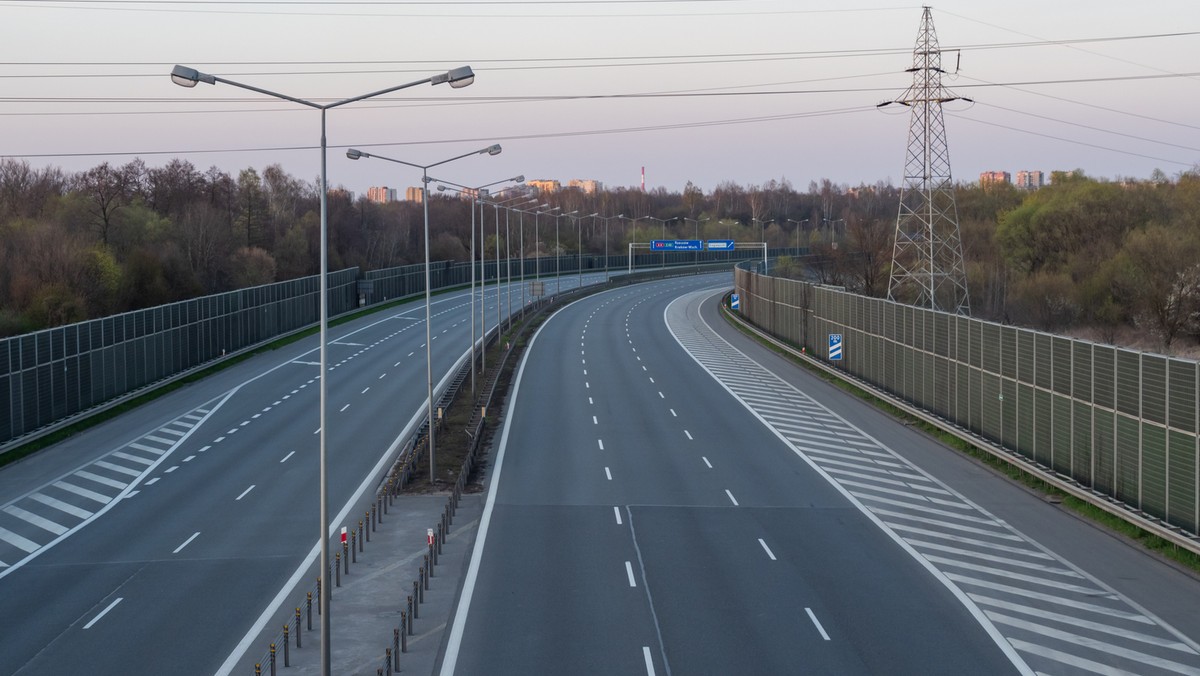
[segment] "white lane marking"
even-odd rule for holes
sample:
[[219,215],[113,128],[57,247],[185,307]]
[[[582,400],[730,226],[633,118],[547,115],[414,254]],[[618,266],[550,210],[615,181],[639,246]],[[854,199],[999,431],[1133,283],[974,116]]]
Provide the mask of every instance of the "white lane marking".
[[341,408],[339,412],[343,412],[347,409],[349,408],[350,404],[347,404]]
[[7,529],[0,527],[0,540],[8,543],[28,553],[31,553],[39,549],[41,545]]
[[776,557],[772,551],[762,538],[758,538],[758,541],[768,556],[772,561],[777,561]]
[[583,369],[583,375],[588,375],[587,372],[587,368]]
[[68,529],[50,520],[13,505],[3,507],[3,511],[25,521],[57,535],[65,533]]
[[123,597],[119,597],[114,600],[103,610],[99,613],[90,621],[84,625],[83,629],[89,629],[94,625],[118,604],[123,600]]
[[605,473],[608,480],[610,481],[612,480],[612,476],[609,467],[606,466],[604,469],[605,469]]
[[636,583],[631,563],[630,561],[626,561],[625,565],[627,573],[629,585],[631,587],[636,588]]
[[665,399],[665,395],[660,391],[658,393],[660,397],[660,399]]
[[[392,366],[394,367],[398,367],[402,362],[397,362]],[[413,355],[411,354],[413,353],[409,353],[409,356]]]
[[140,493],[140,490],[133,490],[126,494],[124,498],[131,498],[135,496]]
[[94,465],[116,472],[130,476],[137,477],[142,473],[129,468],[105,461],[101,460],[94,463]]
[[597,441],[598,441],[599,450],[604,450],[604,447],[602,439],[598,439]]
[[320,433],[321,429],[322,428],[317,428],[314,432],[313,434],[315,435]]
[[149,486],[159,481],[161,477],[155,477],[145,482],[144,486]]
[[164,473],[171,473],[178,469],[180,467],[177,465],[166,469]]
[[830,638],[817,618],[811,609],[806,606],[805,610],[813,623],[825,641],[829,641]]
[[196,532],[173,551],[173,554],[177,554],[195,539],[201,532]]
[[151,435],[147,435],[142,438],[155,442],[163,444],[168,447],[173,445],[175,441],[158,437]]
[[234,501],[239,501],[252,490],[255,488],[255,485],[251,485],[241,493]]
[[138,450],[150,453],[156,455],[163,455],[165,451],[147,446],[134,442],[129,444],[128,443],[128,447]]
[[38,493],[34,493],[30,497],[37,501],[71,515],[83,519],[87,519],[93,515],[91,511],[84,510],[54,498]]
[[598,425],[598,421],[597,416],[593,415],[593,423],[597,425]]
[[218,443],[222,442],[225,438],[224,436],[221,436],[214,439],[214,443]]
[[378,379],[383,379],[385,376],[386,378],[387,373],[384,373],[380,375]]
[[725,489],[725,492],[731,501],[734,506],[739,506],[739,504],[730,491],[731,490]]
[[195,458],[197,456],[193,455],[187,456],[189,457],[184,458],[183,462],[189,462]]
[[85,470],[79,470],[74,473],[74,475],[94,482],[114,488],[121,489],[125,488],[129,484],[101,476]]
[[617,525],[622,525],[622,520],[619,508],[616,506],[613,507]]
[[368,390],[369,392],[370,387],[368,386],[361,391],[360,394],[365,394]]
[[588,397],[588,400],[590,405],[594,405],[594,402],[592,397]]
[[678,417],[677,414],[673,408],[669,409],[669,410],[673,417]]
[[589,383],[585,381],[585,388],[590,389],[590,385]]
[[257,413],[252,416],[252,419],[256,419],[260,417],[261,417],[262,414],[261,413]]
[[149,460],[119,451],[110,454],[113,456],[148,466],[153,465],[154,461]]
[[649,378],[649,379],[652,384],[655,384],[654,378],[652,377]]
[[286,462],[293,454],[294,456],[295,451],[292,451],[287,454],[284,458],[280,460],[280,463]]
[[705,456],[701,456],[703,461],[709,469],[713,469],[713,466]]
[[[181,437],[186,433],[177,430],[173,430],[167,427],[166,427],[160,429],[156,431]],[[185,424],[183,423],[177,423],[180,424]]]
[[648,371],[648,369],[644,364],[642,367],[643,371]]
[[[415,352],[415,351],[413,352],[409,352],[407,356],[412,357]],[[397,367],[399,364],[400,363],[397,363]],[[421,346],[424,347],[424,345]]]
[[212,447],[208,445],[206,445],[198,449],[198,453],[202,453],[210,449]]
[[688,430],[684,430],[685,435],[686,435],[689,440],[693,440],[693,438],[689,431]]
[[52,483],[52,485],[61,489],[104,504],[108,504],[112,501],[109,497],[68,483],[63,481],[57,481]]
[[655,671],[649,646],[643,646],[643,653],[647,674],[649,676],[655,676]]

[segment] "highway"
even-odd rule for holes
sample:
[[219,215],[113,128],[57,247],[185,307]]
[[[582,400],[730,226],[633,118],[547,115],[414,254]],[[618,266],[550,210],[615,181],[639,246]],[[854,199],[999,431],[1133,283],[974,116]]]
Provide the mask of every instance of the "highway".
[[[258,356],[176,391],[0,471],[0,674],[91,673],[222,674],[247,648],[243,640],[265,621],[277,621],[272,601],[299,581],[307,589],[316,577],[318,444],[318,341],[315,336]],[[358,525],[383,469],[382,458],[410,433],[427,406],[424,302],[415,301],[329,329],[328,438],[330,513],[334,528]],[[464,359],[470,343],[470,293],[462,291],[434,296],[432,325],[435,385]],[[486,318],[490,327],[497,323],[496,286],[488,285]],[[577,276],[563,276],[563,291],[576,286]],[[603,278],[594,274],[583,276],[586,285]],[[499,304],[508,309],[507,291]]]
[[718,277],[673,280],[604,292],[569,305],[541,327],[522,361],[497,449],[484,516],[444,654],[441,674],[697,674],[701,673],[824,674],[1200,674],[1200,582],[946,449],[750,342],[716,317],[715,300],[729,282]]

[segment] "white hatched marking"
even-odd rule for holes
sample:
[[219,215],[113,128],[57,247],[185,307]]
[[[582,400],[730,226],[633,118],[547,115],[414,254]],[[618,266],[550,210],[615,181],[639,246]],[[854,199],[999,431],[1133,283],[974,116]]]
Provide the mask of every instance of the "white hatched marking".
[[977,594],[969,595],[976,603],[1020,613],[1072,626],[1117,636],[1126,639],[1170,649],[1190,654],[1196,654],[1190,646],[1180,642],[1148,635],[1140,632],[1126,630],[1110,625],[1090,621],[1079,618],[1012,603]]
[[86,519],[92,516],[93,512],[88,511],[69,504],[55,498],[39,493],[35,493],[28,496],[32,499],[53,508],[81,519]]
[[63,481],[55,481],[52,485],[58,488],[95,501],[103,504],[107,504],[111,502],[111,498],[106,496]]
[[69,529],[41,516],[28,511],[14,505],[10,505],[3,508],[3,511],[36,526],[37,526],[55,535],[61,535]]
[[976,573],[1050,587],[1062,592],[1068,592],[1091,597],[1101,597],[1112,598],[1111,594],[1104,593],[1094,587],[1086,587],[1065,583],[1060,580],[1049,579],[981,565],[944,557],[926,555],[927,560],[948,567],[967,570]]
[[118,489],[123,489],[129,485],[126,483],[104,477],[84,470],[78,470],[73,475],[104,485]]
[[989,617],[994,621],[1028,631],[1034,632],[1040,636],[1058,639],[1070,644],[1113,655],[1123,659],[1131,660],[1142,665],[1148,665],[1178,673],[1193,676],[1200,676],[1200,669],[1192,668],[1176,662],[1143,652],[1120,647],[1107,642],[1063,631],[1044,625],[1027,621],[997,613],[988,612]]
[[166,451],[147,446],[137,443],[131,443],[127,445],[131,448],[142,451],[161,456]]
[[[955,582],[960,582],[964,584],[1037,600],[1117,618],[1153,625],[1154,621],[1138,613],[1133,613],[1116,609],[1025,589],[1008,585],[980,580],[957,574],[949,571],[945,576]],[[1104,597],[1111,598],[1111,594]]]
[[31,553],[39,549],[41,545],[7,529],[0,527],[0,540],[8,543],[28,553]]
[[158,432],[175,436],[180,437],[184,436],[185,432],[174,430],[167,427],[159,428]]
[[100,467],[129,476],[136,477],[140,476],[141,472],[129,468],[105,461],[101,460],[94,463],[93,464]]
[[171,440],[151,435],[147,435],[142,438],[147,440],[162,444],[169,447],[173,445],[175,442]]

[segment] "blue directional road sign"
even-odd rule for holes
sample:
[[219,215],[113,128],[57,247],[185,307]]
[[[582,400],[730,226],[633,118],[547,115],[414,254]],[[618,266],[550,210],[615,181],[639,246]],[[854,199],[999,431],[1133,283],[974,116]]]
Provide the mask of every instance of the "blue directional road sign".
[[731,309],[736,310],[740,310],[740,295],[734,292],[731,296]]
[[707,240],[707,249],[711,251],[730,251],[735,249],[735,244],[734,240],[724,239],[726,240]]
[[651,240],[651,251],[701,251],[701,240]]
[[842,334],[829,334],[829,360],[834,361],[838,361],[842,360],[842,349],[843,345]]

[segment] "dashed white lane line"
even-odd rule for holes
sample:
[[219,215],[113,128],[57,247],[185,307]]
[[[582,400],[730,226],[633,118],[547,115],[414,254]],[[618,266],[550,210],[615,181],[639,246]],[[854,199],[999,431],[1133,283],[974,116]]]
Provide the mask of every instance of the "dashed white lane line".
[[261,417],[262,414],[261,413],[257,413],[252,416],[252,419],[256,419],[260,417]]
[[825,641],[829,641],[830,637],[826,632],[821,624],[816,617],[811,608],[806,607],[805,610],[813,623]]
[[224,436],[221,436],[214,439],[214,443],[218,443],[222,442],[225,438]]
[[729,489],[725,489],[725,492],[730,500],[734,506],[739,506],[739,504],[732,494]]
[[189,462],[195,458],[197,456],[193,455],[191,455],[184,458],[183,462]]
[[777,560],[775,556],[772,551],[762,538],[758,538],[758,541],[770,559],[770,560],[775,561]]
[[249,492],[255,488],[255,485],[251,485],[241,493],[234,501],[239,501],[249,493]]
[[178,466],[173,466],[169,468],[163,473],[171,473],[178,469],[180,467]]
[[702,459],[705,464],[709,469],[713,469],[713,467],[709,460],[704,456],[702,456]]
[[384,373],[380,375],[378,379],[383,379],[385,376],[386,378],[387,373]]
[[160,477],[155,477],[145,482],[144,486],[148,486],[152,485],[157,482],[162,478]]
[[658,393],[660,397],[660,399],[665,399],[665,395],[660,391]]
[[631,587],[636,588],[636,582],[633,571],[632,566],[630,561],[626,561],[625,564],[629,585]]
[[284,463],[294,455],[295,451],[290,451],[285,457],[280,460],[280,463]]
[[597,425],[598,425],[598,421],[597,416],[593,415],[593,423]]
[[590,389],[590,385],[589,383],[585,381],[585,387],[586,389]]
[[594,405],[594,402],[592,397],[588,397],[589,405]]
[[173,551],[173,554],[178,554],[182,550],[195,539],[196,539],[201,532],[196,532],[186,540],[178,547]]
[[692,436],[688,430],[684,430],[685,435],[686,435],[689,440],[694,440]]
[[676,412],[675,412],[673,408],[668,410],[670,411],[670,412],[673,417],[678,417]]
[[206,445],[198,449],[198,453],[202,453],[210,449],[212,447],[208,445]]
[[598,444],[599,450],[604,450],[604,447],[602,439],[598,439]]
[[94,625],[123,600],[123,597],[119,597],[114,600],[83,627],[84,630],[89,629]]
[[341,408],[339,412],[343,412],[349,408],[350,404],[347,404]]
[[364,394],[369,391],[370,387],[365,387],[360,393],[360,394]]
[[655,671],[649,646],[643,646],[643,653],[647,674],[649,676],[655,676]]
[[616,506],[613,507],[617,525],[622,525],[622,520],[619,508]]
[[610,481],[612,480],[612,476],[609,467],[606,466],[604,469],[605,469],[605,473],[608,480]]

